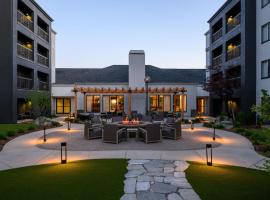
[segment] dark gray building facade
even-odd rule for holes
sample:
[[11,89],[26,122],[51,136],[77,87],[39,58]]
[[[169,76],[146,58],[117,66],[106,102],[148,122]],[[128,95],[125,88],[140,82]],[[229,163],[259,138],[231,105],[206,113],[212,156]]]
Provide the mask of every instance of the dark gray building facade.
[[50,39],[52,28],[51,29],[52,18],[33,0],[0,0],[0,12],[1,14],[0,23],[0,86],[1,97],[0,99],[0,123],[16,123],[18,119],[22,118],[30,114],[31,102],[27,102],[26,99],[31,91],[45,91],[50,93],[51,67],[50,54],[51,56],[51,43]]
[[[210,76],[217,79],[221,76],[226,77],[226,79],[231,80],[233,84],[234,90],[232,97],[226,102],[227,108],[233,107],[235,111],[240,111],[244,113],[249,113],[252,105],[256,104],[256,0],[227,0],[223,6],[214,14],[208,22],[210,26],[210,46],[209,50],[210,54]],[[222,106],[222,102],[220,98],[214,94],[210,94],[210,114],[217,115],[221,113]]]

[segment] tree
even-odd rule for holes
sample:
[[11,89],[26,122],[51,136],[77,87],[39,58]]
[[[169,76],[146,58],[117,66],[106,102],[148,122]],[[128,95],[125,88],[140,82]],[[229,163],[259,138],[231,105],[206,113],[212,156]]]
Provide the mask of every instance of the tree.
[[34,118],[37,118],[41,116],[46,116],[50,107],[50,100],[49,93],[40,91],[34,91],[30,93],[27,98],[27,101],[31,102],[32,108],[32,113]]
[[267,91],[268,90],[261,90],[262,97],[261,100],[261,104],[256,106],[256,105],[253,106],[251,110],[259,115],[261,120],[263,123],[268,122],[270,121],[270,97]]
[[234,90],[235,86],[233,81],[224,76],[222,72],[221,72],[211,75],[204,85],[204,89],[213,95],[218,96],[222,101],[223,106],[222,107],[222,111],[225,112],[226,112],[226,102],[232,97]]

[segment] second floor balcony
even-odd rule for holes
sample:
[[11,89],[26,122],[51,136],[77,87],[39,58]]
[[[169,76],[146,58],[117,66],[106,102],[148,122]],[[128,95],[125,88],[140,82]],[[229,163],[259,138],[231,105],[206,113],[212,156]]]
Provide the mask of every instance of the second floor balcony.
[[29,60],[33,61],[33,51],[32,49],[27,47],[27,45],[22,45],[24,44],[17,43],[17,52],[18,56],[22,57]]
[[21,12],[18,9],[17,14],[17,21],[21,24],[25,26],[27,28],[33,32],[34,30],[34,24],[32,20],[32,17],[30,15],[26,15]]
[[213,43],[222,37],[223,33],[222,30],[223,32],[222,28],[220,29],[214,33],[213,33],[212,37],[212,41]]
[[39,80],[39,90],[42,91],[49,91],[49,83],[44,81]]
[[31,90],[33,89],[33,83],[34,83],[33,79],[25,77],[19,76],[17,78],[17,87],[18,89]]
[[218,56],[213,58],[212,61],[212,66],[215,68],[221,65],[222,63],[222,54]]
[[39,26],[38,29],[38,36],[40,36],[40,37],[48,42],[49,42],[49,34],[41,28]]
[[239,46],[229,46],[227,52],[227,61],[231,60],[240,56],[241,54],[241,45],[237,45]]

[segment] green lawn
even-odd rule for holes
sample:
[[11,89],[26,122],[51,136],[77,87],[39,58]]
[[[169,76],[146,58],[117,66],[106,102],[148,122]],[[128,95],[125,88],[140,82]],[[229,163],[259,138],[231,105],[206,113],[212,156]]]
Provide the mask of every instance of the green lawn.
[[218,166],[210,167],[203,164],[191,163],[190,167],[186,171],[188,180],[199,195],[202,200],[270,200],[270,173],[260,171],[237,167],[223,166]]
[[32,131],[38,128],[38,126],[32,123],[30,124],[0,124],[0,141],[1,139],[5,139],[9,136],[13,136],[17,134],[15,133],[23,133],[28,131]]
[[90,160],[86,161],[73,162],[63,165],[58,164],[50,165],[45,165],[9,170],[0,172],[0,199],[7,200],[14,200],[18,199],[23,200],[80,200],[86,199],[97,200],[119,200],[123,194],[124,182],[124,175],[126,172],[127,160]]

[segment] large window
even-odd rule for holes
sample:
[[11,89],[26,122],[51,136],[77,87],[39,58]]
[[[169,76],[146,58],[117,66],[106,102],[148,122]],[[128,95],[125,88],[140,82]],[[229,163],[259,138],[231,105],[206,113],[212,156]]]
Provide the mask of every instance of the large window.
[[57,98],[56,101],[56,113],[59,114],[67,114],[71,113],[71,99],[69,98]]
[[174,98],[174,112],[183,112],[181,111],[187,112],[187,95],[175,95]]
[[124,96],[103,96],[103,112],[110,112],[119,113],[124,112]]
[[267,61],[263,61],[261,65],[261,78],[263,79],[270,78],[270,60],[265,60]]
[[153,95],[151,96],[150,97],[150,111],[167,112],[171,111],[171,97],[168,95]]
[[200,114],[207,114],[207,102],[206,98],[197,98],[197,113]]
[[261,35],[262,39],[261,37],[262,43],[264,43],[270,41],[270,22],[262,26],[261,31],[262,32]]
[[86,108],[87,112],[92,112],[99,113],[100,111],[100,96],[87,96],[86,99],[87,105],[86,103],[87,109]]
[[261,7],[263,8],[269,4],[270,2],[270,0],[261,0],[261,4],[262,6]]

